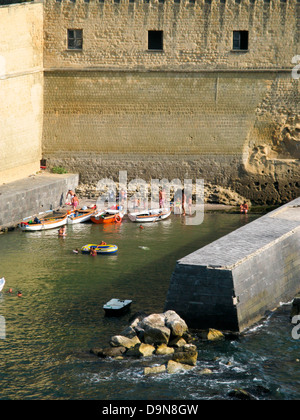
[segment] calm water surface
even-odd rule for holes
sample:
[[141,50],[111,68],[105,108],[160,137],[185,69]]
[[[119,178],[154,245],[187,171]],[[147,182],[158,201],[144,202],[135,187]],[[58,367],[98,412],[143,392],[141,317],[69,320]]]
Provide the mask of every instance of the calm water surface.
[[[197,366],[191,371],[174,375],[163,374],[152,378],[143,376],[143,367],[163,362],[157,359],[121,361],[99,359],[89,354],[90,348],[106,346],[111,335],[119,334],[127,323],[129,315],[116,319],[104,317],[102,305],[113,297],[133,300],[131,314],[140,310],[151,313],[162,312],[171,276],[176,260],[247,223],[243,215],[205,214],[204,224],[197,226],[186,226],[181,218],[175,216],[163,222],[147,225],[142,231],[137,224],[126,222],[120,225],[102,226],[87,223],[67,228],[67,238],[58,238],[57,231],[26,233],[16,231],[0,236],[0,277],[5,276],[7,283],[0,297],[0,316],[5,318],[6,328],[6,339],[0,339],[0,399],[97,399],[102,400],[227,399],[229,390],[239,387],[254,390],[260,398],[277,399],[296,399],[300,397],[299,353],[300,343],[292,339],[289,318],[290,306],[283,306],[260,325],[237,340],[228,340],[218,343],[198,342],[199,356]],[[88,255],[75,255],[71,251],[89,243],[98,243],[102,240],[119,245],[119,251],[116,255],[92,257]],[[208,376],[199,375],[202,368],[210,368],[213,373]],[[9,286],[13,288],[13,296],[5,293]],[[16,297],[17,289],[22,291],[23,298]],[[248,215],[248,222],[256,217]],[[262,393],[261,389],[268,389],[268,393]]]

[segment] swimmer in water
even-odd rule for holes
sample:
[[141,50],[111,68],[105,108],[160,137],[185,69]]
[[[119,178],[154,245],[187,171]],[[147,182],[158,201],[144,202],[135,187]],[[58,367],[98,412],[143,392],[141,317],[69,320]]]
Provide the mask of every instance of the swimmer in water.
[[66,236],[66,226],[62,226],[59,230],[58,235],[61,237]]
[[92,256],[97,256],[97,252],[95,247],[93,247],[92,249],[91,247],[90,254]]

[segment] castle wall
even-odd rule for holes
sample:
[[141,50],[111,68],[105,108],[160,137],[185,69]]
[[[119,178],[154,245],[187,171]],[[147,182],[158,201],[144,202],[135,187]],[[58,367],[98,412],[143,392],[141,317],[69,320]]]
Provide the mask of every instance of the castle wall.
[[43,118],[43,3],[31,3],[0,7],[0,37],[1,41],[0,48],[0,154],[1,161],[0,174],[0,183],[9,182],[26,176],[39,170],[41,154],[42,124]]
[[[299,53],[300,29],[299,24],[300,4],[295,0],[272,0],[268,2],[264,0],[177,0],[61,0],[45,0],[45,33],[44,60],[45,68],[72,68],[97,67],[102,69],[131,70],[187,70],[192,71],[226,69],[290,69],[292,57]],[[81,29],[83,33],[82,51],[67,49],[67,29]],[[163,50],[149,51],[148,46],[148,30],[163,30]],[[233,31],[249,31],[249,41],[247,50],[233,50]]]
[[[292,58],[299,52],[300,28],[299,24],[300,4],[295,0],[284,2],[274,1],[228,0],[224,3],[218,0],[119,0],[61,1],[45,0],[45,32],[44,55],[45,77],[45,102],[43,144],[43,154],[49,165],[61,165],[79,173],[83,182],[96,182],[105,175],[118,179],[118,170],[128,170],[128,177],[167,178],[201,177],[208,181],[230,186],[255,202],[271,203],[289,200],[300,194],[298,145],[299,105],[299,81],[292,78]],[[163,31],[163,50],[148,50],[148,31]],[[233,50],[233,31],[248,31],[248,47],[243,50]],[[68,48],[68,30],[82,30],[82,50],[73,50]],[[282,138],[287,126],[295,134],[287,142]]]

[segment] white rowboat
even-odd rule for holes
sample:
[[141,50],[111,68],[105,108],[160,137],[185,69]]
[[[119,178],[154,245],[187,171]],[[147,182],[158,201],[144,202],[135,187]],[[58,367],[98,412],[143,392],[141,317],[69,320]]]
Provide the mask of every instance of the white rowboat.
[[118,316],[122,315],[128,311],[129,311],[132,300],[111,299],[111,300],[106,303],[103,307],[104,311],[107,316]]
[[69,215],[67,219],[67,224],[76,224],[85,222],[90,220],[92,216],[93,216],[96,214],[96,210],[95,209],[89,210],[84,210],[80,209],[76,211],[75,211],[70,214]]
[[54,217],[56,216],[50,217],[46,219],[41,219],[35,218],[32,220],[28,221],[28,222],[24,220],[19,224],[19,228],[23,231],[27,231],[29,232],[46,230],[60,227],[66,225],[67,223],[68,214],[64,214],[66,215]]
[[166,208],[161,208],[157,209],[153,209],[147,210],[141,212],[131,213],[128,214],[129,219],[133,222],[142,223],[150,222],[154,222],[166,219],[167,218],[171,215],[171,210]]
[[5,285],[5,278],[4,277],[0,279],[0,293],[2,291]]

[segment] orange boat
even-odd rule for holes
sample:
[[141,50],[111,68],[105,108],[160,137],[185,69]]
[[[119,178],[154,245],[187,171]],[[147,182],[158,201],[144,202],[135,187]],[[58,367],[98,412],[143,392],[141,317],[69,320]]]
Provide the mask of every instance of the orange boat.
[[93,216],[92,216],[90,220],[94,223],[98,224],[117,223],[121,223],[123,218],[123,216],[119,213],[114,214],[108,213],[104,213],[106,214],[101,214]]

